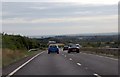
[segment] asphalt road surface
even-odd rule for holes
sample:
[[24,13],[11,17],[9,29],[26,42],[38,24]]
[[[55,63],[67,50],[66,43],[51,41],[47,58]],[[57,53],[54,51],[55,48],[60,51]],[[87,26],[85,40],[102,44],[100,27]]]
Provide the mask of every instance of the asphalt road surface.
[[67,51],[60,51],[60,54],[52,53],[54,54],[47,54],[47,53],[45,50],[44,52],[40,54],[32,60],[27,64],[25,65],[13,74],[16,75],[91,75],[99,77],[103,75],[118,75],[118,60],[96,55],[83,53],[72,53],[68,54]]

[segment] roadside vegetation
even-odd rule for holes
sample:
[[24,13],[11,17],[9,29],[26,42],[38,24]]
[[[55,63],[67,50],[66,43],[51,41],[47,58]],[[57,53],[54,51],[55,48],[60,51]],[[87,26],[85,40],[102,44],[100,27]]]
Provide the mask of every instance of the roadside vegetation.
[[4,67],[10,64],[19,60],[28,56],[33,55],[37,53],[38,53],[38,51],[34,51],[28,52],[28,50],[33,49],[38,49],[36,50],[45,49],[42,47],[40,47],[40,42],[38,40],[29,38],[24,36],[16,35],[12,35],[4,34],[5,33],[1,34],[2,36],[2,66]]
[[37,41],[37,40],[26,37],[18,35],[14,35],[2,34],[2,48],[6,48],[14,50],[19,49],[28,50],[34,48],[39,48],[40,43]]
[[118,54],[119,49],[115,48],[81,48],[81,50],[80,48],[81,52],[85,53],[94,54],[105,56],[109,57],[116,58],[118,59],[119,53]]
[[15,49],[17,50],[7,49],[2,49],[3,53],[2,54],[2,66],[4,67],[10,64],[18,61],[26,57],[34,55],[38,53],[38,51],[32,52],[27,52],[27,50],[22,50],[18,49],[20,50]]

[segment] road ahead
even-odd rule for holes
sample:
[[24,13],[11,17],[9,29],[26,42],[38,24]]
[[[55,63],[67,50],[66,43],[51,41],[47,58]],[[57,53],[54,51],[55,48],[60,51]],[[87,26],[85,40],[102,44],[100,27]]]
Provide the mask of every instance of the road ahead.
[[48,53],[44,51],[44,52],[35,58],[19,70],[17,72],[16,71],[14,75],[89,75],[98,76],[98,77],[102,75],[118,75],[118,60],[116,60],[100,56],[92,55],[93,54],[77,53],[72,53],[68,54],[67,51],[61,51],[60,54],[46,54]]

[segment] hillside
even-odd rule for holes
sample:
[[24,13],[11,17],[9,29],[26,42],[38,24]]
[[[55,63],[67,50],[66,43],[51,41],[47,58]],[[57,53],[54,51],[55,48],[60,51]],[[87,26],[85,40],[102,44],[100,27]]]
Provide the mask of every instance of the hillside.
[[32,39],[27,37],[18,35],[14,35],[2,34],[2,59],[3,57],[2,62],[3,67],[4,67],[19,60],[28,56],[33,55],[37,53],[38,53],[38,51],[34,52],[28,52],[29,49],[34,49],[32,48],[36,49],[34,48],[39,48],[40,44],[39,41],[35,40],[37,39]]
[[92,36],[94,35],[90,36],[92,35],[89,35],[85,36],[58,36],[43,38],[38,38],[36,39],[42,42],[44,42],[44,44],[47,44],[49,40],[53,40],[57,42],[58,43],[62,43],[66,44],[73,43],[77,43],[83,46],[84,47],[104,47],[109,46],[111,48],[118,48],[118,44],[120,44],[120,41],[118,41],[118,35],[96,35]]
[[34,39],[30,39],[30,38],[18,35],[12,35],[2,34],[2,48],[7,48],[15,50],[16,49],[25,49],[29,50],[27,49],[38,48],[39,46],[39,42],[38,41]]

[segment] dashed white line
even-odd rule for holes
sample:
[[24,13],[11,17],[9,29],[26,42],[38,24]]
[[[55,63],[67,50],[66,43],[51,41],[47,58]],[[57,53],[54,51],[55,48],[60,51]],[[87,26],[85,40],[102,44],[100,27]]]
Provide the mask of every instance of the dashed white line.
[[81,66],[80,62],[79,64],[78,62],[77,65]]
[[88,69],[86,66],[85,69]]
[[12,72],[5,77],[9,77],[14,74],[23,67],[35,58],[44,52],[44,51],[40,53],[39,53],[33,57],[23,64],[16,69]]
[[66,58],[66,55],[65,56]]
[[68,59],[71,60],[72,60],[72,58]]
[[101,76],[95,73],[96,74],[92,74],[98,77],[102,77]]

